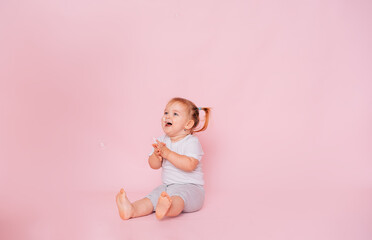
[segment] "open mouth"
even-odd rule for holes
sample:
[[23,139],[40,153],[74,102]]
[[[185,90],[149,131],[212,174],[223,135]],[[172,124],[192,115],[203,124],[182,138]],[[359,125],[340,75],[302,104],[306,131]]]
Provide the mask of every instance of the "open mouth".
[[165,125],[167,127],[172,126],[172,123],[170,122],[166,122]]

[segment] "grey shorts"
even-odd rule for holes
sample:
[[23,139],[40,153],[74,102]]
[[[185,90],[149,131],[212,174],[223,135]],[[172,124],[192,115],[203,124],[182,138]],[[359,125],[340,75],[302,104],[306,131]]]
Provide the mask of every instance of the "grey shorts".
[[154,207],[154,212],[157,205],[158,200],[162,192],[165,191],[170,197],[174,196],[178,196],[182,198],[184,202],[184,208],[183,212],[194,212],[199,210],[203,207],[205,193],[204,189],[202,185],[190,184],[172,184],[168,185],[162,184],[156,188],[148,195],[145,197],[150,199]]

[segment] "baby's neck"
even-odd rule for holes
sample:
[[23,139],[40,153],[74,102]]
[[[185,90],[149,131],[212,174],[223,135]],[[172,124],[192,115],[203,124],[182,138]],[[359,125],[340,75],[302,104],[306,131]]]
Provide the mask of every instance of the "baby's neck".
[[177,142],[181,140],[190,134],[191,133],[186,133],[184,135],[180,135],[171,137],[170,136],[171,142]]

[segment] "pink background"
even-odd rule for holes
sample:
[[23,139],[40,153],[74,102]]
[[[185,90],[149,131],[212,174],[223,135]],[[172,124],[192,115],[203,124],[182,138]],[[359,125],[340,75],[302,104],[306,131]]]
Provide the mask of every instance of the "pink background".
[[[37,0],[33,1],[1,1],[0,9],[0,239],[7,239],[219,239],[353,239],[363,240],[372,239],[372,69],[372,41],[371,18],[372,6],[371,1],[161,1]],[[124,222],[119,219],[114,199],[118,190],[124,186],[131,201],[142,197],[160,183],[160,171],[154,171],[147,165],[147,155],[151,149],[152,137],[162,134],[160,120],[164,106],[171,97],[186,97],[200,106],[212,106],[212,115],[209,128],[198,135],[205,151],[204,162],[207,195],[205,205],[201,211],[158,222],[153,215]]]

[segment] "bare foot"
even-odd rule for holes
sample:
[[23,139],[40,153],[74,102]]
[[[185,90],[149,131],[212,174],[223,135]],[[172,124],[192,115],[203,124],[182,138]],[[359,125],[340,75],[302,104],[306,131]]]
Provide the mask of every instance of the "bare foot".
[[172,203],[172,199],[170,197],[166,192],[162,192],[161,196],[159,197],[158,202],[156,208],[156,216],[158,220],[162,219],[166,215],[170,208]]
[[121,189],[119,193],[116,196],[116,201],[118,208],[120,217],[124,220],[127,220],[134,216],[134,208],[133,206],[128,199],[124,190],[125,189]]

